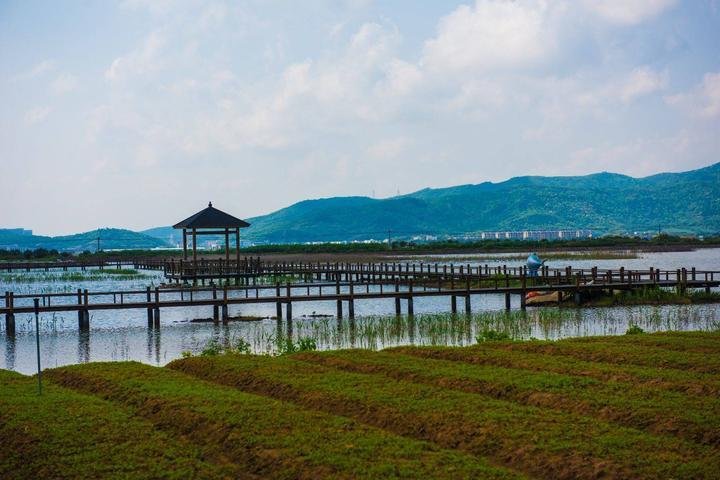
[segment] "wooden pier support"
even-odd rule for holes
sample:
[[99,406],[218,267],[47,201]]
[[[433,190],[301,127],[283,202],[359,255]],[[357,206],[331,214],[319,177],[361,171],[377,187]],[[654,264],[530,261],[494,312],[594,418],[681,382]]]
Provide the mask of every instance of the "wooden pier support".
[[510,311],[511,307],[511,297],[509,293],[505,293],[504,295],[505,299],[505,310]]
[[286,316],[288,323],[288,331],[292,328],[291,324],[292,320],[292,303],[290,299],[291,299],[291,287],[290,283],[287,283],[286,288],[287,301],[286,304]]
[[[153,318],[153,312],[152,308],[148,306],[147,310],[147,314],[148,326],[152,328],[154,323]],[[146,300],[149,305],[151,301],[151,290],[149,286],[146,289]]]
[[[343,311],[342,300],[338,299],[336,303],[337,313],[337,318],[342,320],[343,316]],[[336,295],[340,295],[340,286],[339,281],[340,280],[336,279]]]
[[354,305],[354,284],[351,282],[349,286],[349,294],[350,294],[348,302],[348,315],[349,319],[354,320],[355,316]]
[[409,287],[409,295],[407,300],[408,316],[411,317],[414,315],[413,292],[413,282],[414,281],[410,280]]
[[451,313],[453,314],[457,314],[457,297],[454,295],[452,295],[451,298]]
[[354,304],[354,300],[351,298],[348,302],[348,317],[350,320],[354,320],[355,316]]
[[83,291],[78,288],[78,301],[81,306],[78,310],[78,324],[79,330],[84,331],[89,329],[89,312],[87,306],[89,301],[88,296],[88,291],[87,289]]
[[82,326],[84,319],[83,311],[82,306],[83,302],[82,297],[82,291],[81,289],[77,289],[77,296],[78,312],[77,310],[78,318],[78,324],[79,328]]
[[228,307],[228,292],[227,285],[226,285],[223,290],[223,295],[222,316],[222,320],[223,324],[228,324],[229,320]]
[[[282,303],[278,300],[276,303],[276,316],[277,320],[282,320],[283,316],[282,309]],[[276,282],[276,298],[280,299],[280,286],[279,282]]]
[[153,325],[156,329],[160,327],[160,310],[159,305],[160,301],[159,294],[159,289],[157,286],[155,289],[155,306],[153,309]]
[[[395,313],[397,317],[401,316],[401,302],[400,298],[397,294],[394,299],[395,305]],[[399,282],[396,278],[395,283],[395,289],[396,295],[399,291]]]
[[465,311],[466,315],[470,315],[471,313],[471,299],[470,295],[466,295],[465,298]]
[[[213,306],[213,322],[216,324],[220,323],[219,322],[219,306],[215,304]],[[212,296],[212,300],[217,300],[217,289],[215,285],[213,285]]]
[[5,294],[5,304],[10,310],[5,316],[5,327],[6,335],[10,336],[14,336],[15,332],[15,315],[12,311],[14,301],[12,292],[6,291]]

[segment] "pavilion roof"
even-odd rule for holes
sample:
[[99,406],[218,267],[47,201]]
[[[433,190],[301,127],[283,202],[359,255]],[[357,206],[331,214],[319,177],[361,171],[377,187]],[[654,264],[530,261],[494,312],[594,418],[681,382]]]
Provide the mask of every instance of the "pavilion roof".
[[228,214],[213,207],[210,201],[208,207],[180,222],[174,225],[173,228],[178,229],[184,228],[191,229],[216,228],[242,228],[249,227],[250,224],[238,218]]

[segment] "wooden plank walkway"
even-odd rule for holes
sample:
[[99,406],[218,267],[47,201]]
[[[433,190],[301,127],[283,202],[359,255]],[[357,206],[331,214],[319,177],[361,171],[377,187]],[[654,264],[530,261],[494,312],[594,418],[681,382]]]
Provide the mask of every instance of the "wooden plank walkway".
[[[552,269],[544,267],[537,277],[529,277],[524,267],[461,266],[433,264],[376,264],[264,263],[251,261],[245,274],[257,284],[249,285],[198,287],[181,287],[93,292],[82,290],[70,293],[45,293],[16,295],[12,292],[5,292],[3,306],[0,311],[6,317],[6,332],[15,332],[15,314],[55,312],[77,312],[79,329],[89,329],[89,311],[135,309],[147,309],[148,326],[160,327],[160,309],[200,306],[212,306],[214,321],[228,321],[227,306],[264,303],[276,305],[277,318],[282,319],[284,305],[287,318],[292,318],[292,304],[298,302],[323,301],[335,302],[339,319],[343,316],[343,302],[347,303],[349,317],[354,318],[354,301],[394,299],[396,315],[401,315],[401,301],[405,301],[407,315],[414,315],[413,298],[448,296],[452,313],[457,313],[457,297],[465,299],[465,313],[471,312],[471,295],[501,294],[505,296],[505,307],[510,310],[510,295],[518,295],[521,308],[525,309],[525,295],[532,291],[558,291],[570,293],[576,298],[600,290],[630,290],[648,287],[674,288],[681,292],[690,289],[709,289],[720,286],[720,272],[691,269],[664,270],[588,269]],[[311,280],[307,282],[263,285],[256,282],[264,278],[284,275]],[[196,274],[201,267],[212,274],[221,274],[229,266],[221,261],[190,266]],[[171,261],[146,266],[173,270]],[[64,298],[73,298],[73,302],[52,302]],[[22,301],[34,300],[34,306]]]

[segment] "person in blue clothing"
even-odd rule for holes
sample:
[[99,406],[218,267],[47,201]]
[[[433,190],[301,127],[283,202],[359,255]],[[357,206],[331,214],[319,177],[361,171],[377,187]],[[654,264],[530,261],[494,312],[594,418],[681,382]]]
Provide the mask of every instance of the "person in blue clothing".
[[528,256],[527,261],[528,272],[528,276],[533,277],[538,277],[538,271],[546,261],[541,260],[537,254],[537,253],[533,252]]

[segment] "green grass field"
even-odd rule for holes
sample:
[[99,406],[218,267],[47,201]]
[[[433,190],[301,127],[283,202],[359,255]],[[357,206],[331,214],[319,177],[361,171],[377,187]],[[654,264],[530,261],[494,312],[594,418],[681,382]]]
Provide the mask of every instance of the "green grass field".
[[549,478],[720,478],[720,333],[688,332],[571,339],[554,342],[486,342],[470,347],[402,347],[376,352],[360,350],[305,352],[282,356],[223,355],[185,358],[160,369],[132,362],[88,364],[45,370],[46,393],[38,398],[35,378],[0,371],[0,478]]

